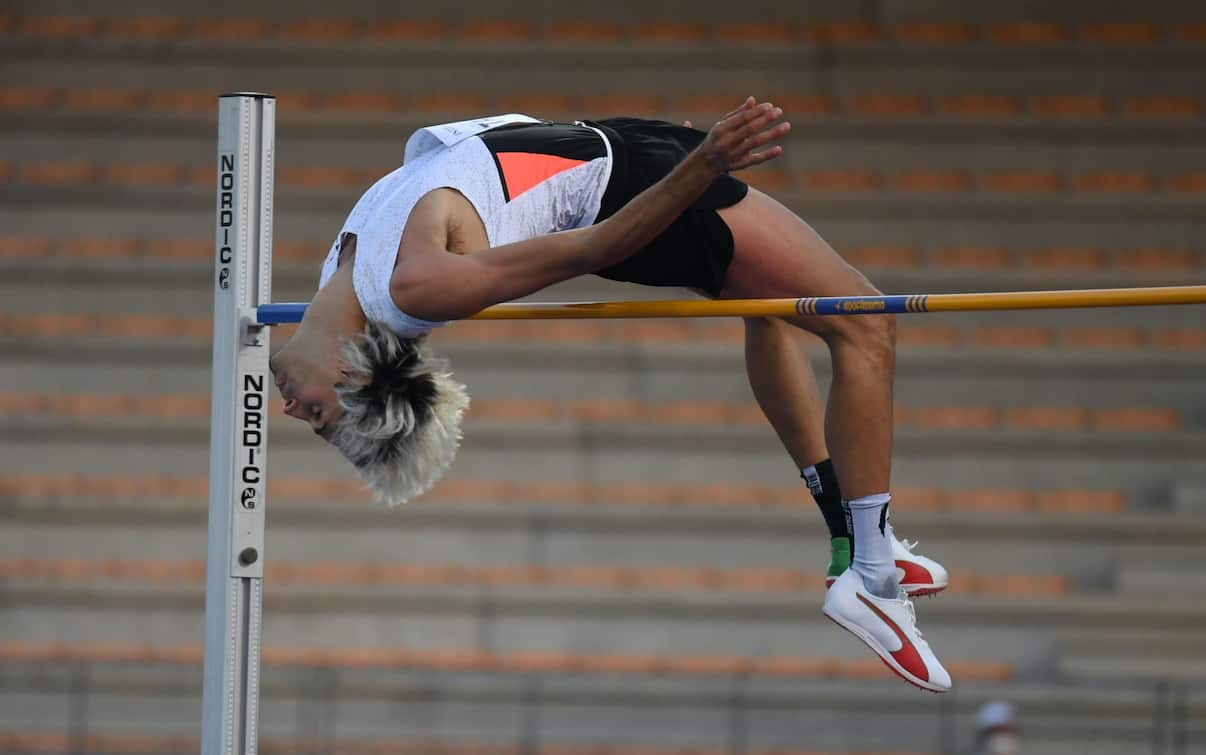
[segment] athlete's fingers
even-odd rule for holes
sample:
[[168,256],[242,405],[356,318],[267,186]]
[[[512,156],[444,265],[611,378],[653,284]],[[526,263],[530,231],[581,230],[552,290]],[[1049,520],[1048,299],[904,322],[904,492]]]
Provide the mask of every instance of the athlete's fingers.
[[738,162],[730,169],[734,171],[755,166],[776,158],[782,153],[783,148],[777,145],[769,149],[761,152],[752,152]]
[[791,128],[790,122],[783,121],[763,130],[749,138],[749,145],[752,150],[776,139],[780,138],[788,133]]
[[756,105],[756,99],[752,96],[748,96],[744,102],[737,108],[722,116],[717,122],[722,122],[742,112],[743,111]]
[[790,124],[784,121],[749,136],[744,139],[729,152],[730,162],[738,162],[748,154],[783,136],[790,131]]
[[769,103],[762,103],[756,107],[742,112],[717,124],[717,136],[724,145],[736,145],[758,130],[757,123],[763,122],[768,113],[774,112],[774,107]]
[[692,121],[688,120],[687,120],[683,122],[683,126],[689,128],[693,128],[693,126]]
[[769,127],[777,120],[782,117],[783,112],[781,108],[772,106],[750,121],[748,125],[749,129],[746,135],[748,138],[752,138],[765,130]]

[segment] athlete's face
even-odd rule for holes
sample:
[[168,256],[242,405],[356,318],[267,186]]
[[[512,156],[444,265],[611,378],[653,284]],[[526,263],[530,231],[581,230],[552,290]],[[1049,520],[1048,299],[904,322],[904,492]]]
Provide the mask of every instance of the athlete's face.
[[307,422],[318,435],[329,442],[334,423],[342,416],[343,411],[338,402],[334,387],[340,376],[337,364],[328,365],[305,358],[287,345],[269,361],[275,382],[285,402],[284,411],[288,416]]

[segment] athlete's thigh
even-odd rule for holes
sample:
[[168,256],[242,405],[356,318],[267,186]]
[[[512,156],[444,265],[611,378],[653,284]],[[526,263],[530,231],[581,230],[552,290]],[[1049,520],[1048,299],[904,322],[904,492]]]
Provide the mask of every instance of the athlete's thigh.
[[[721,298],[791,298],[809,296],[841,296],[878,294],[877,290],[860,272],[850,265],[803,220],[768,195],[751,188],[747,196],[736,204],[718,211],[731,230],[734,240],[734,255],[726,274]],[[819,333],[830,327],[831,318],[808,317],[798,319],[808,329]]]

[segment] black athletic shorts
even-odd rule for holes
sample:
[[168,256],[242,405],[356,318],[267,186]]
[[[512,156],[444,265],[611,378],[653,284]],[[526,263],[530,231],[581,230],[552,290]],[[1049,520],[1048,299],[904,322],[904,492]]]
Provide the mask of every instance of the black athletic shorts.
[[[734,205],[747,195],[748,186],[730,175],[722,175],[653,242],[622,262],[597,272],[599,276],[609,279],[655,286],[691,287],[717,296],[723,287],[726,273],[733,256],[734,243],[731,231],[715,210]],[[611,216],[630,200],[665,176],[703,140],[705,132],[667,122],[630,118],[612,118],[589,123],[605,133],[612,145],[613,169],[596,223]]]

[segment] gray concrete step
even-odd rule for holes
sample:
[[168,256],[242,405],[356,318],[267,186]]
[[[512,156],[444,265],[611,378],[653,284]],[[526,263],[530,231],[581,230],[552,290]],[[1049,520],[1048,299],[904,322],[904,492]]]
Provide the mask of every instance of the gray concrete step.
[[[661,595],[594,595],[575,589],[478,589],[268,585],[264,610],[264,635],[271,647],[397,647],[416,650],[475,649],[501,653],[530,652],[690,656],[809,657],[856,660],[866,656],[867,648],[828,625],[819,612],[819,593],[777,599],[672,592]],[[1108,648],[1151,677],[1164,676],[1176,661],[1199,658],[1204,650],[1199,628],[1206,605],[1128,598],[1067,597],[1055,600],[944,597],[918,605],[919,621],[932,645],[949,661],[1006,662],[1024,677],[1043,673],[1065,647],[1078,658],[1090,648]],[[13,579],[4,587],[6,639],[39,643],[190,644],[202,642],[203,585],[176,586],[32,585]],[[1200,670],[1184,669],[1178,678],[1190,679]],[[1159,657],[1135,649],[1159,646]]]
[[[340,673],[336,697],[327,697],[331,676],[267,668],[263,686],[261,721],[264,737],[353,737],[466,738],[464,725],[496,744],[531,740],[534,733],[544,742],[591,741],[594,734],[615,745],[618,732],[628,741],[666,742],[671,732],[695,733],[694,745],[724,746],[727,725],[741,722],[751,747],[788,746],[805,739],[814,747],[865,748],[879,742],[897,752],[905,748],[936,752],[944,722],[958,733],[950,744],[963,744],[973,729],[976,707],[997,696],[1017,702],[1026,730],[1026,743],[1041,752],[1072,755],[1091,745],[1094,752],[1128,754],[1149,743],[1154,723],[1151,688],[1061,685],[1008,682],[991,686],[965,685],[942,702],[919,695],[906,695],[881,680],[768,683],[755,680],[737,688],[727,680],[696,679],[682,685],[666,679],[575,677],[533,679],[513,676]],[[200,669],[150,668],[143,671],[92,666],[89,710],[107,712],[106,722],[93,730],[172,733],[196,737],[195,715],[200,703]],[[69,724],[70,671],[51,668],[40,675],[17,667],[7,672],[15,685],[28,681],[31,688],[6,690],[0,713],[7,729],[43,727],[61,731]],[[581,721],[581,711],[590,711],[591,721]],[[540,704],[541,716],[532,716],[535,704]],[[733,718],[735,704],[745,715]],[[1201,705],[1191,700],[1191,714]]]
[[780,45],[668,44],[659,41],[613,44],[492,42],[451,44],[445,41],[411,43],[355,41],[310,43],[285,40],[236,45],[190,40],[172,45],[172,67],[144,65],[158,55],[162,46],[106,40],[9,40],[3,48],[15,76],[32,84],[89,86],[121,81],[133,86],[231,91],[267,91],[306,88],[340,91],[350,75],[364,89],[396,89],[414,94],[448,91],[548,91],[564,87],[562,73],[572,73],[576,85],[588,90],[696,93],[743,92],[754,83],[769,91],[818,90],[841,93],[880,93],[900,87],[899,70],[908,70],[912,92],[952,94],[987,91],[1020,95],[1081,93],[1124,94],[1152,92],[1144,71],[1160,70],[1158,92],[1192,92],[1202,83],[1200,48],[1172,41],[1157,45],[1055,45],[1048,48],[998,44],[915,46],[887,42],[836,46],[793,43]]
[[[1089,199],[1063,195],[1040,200],[970,194],[949,196],[837,194],[809,195],[776,193],[777,198],[810,222],[835,248],[873,244],[930,248],[966,245],[984,247],[1008,246],[1022,250],[1063,246],[1105,248],[1199,248],[1193,203],[1160,196]],[[47,191],[25,186],[0,186],[0,219],[12,234],[60,234],[62,217],[69,212],[80,234],[123,237],[206,237],[212,233],[213,190],[150,191],[107,188]],[[313,238],[316,260],[320,261],[360,193],[358,189],[302,190],[279,186],[276,192],[275,227],[283,238]]]
[[[1018,407],[1077,407],[1093,411],[1123,406],[1173,409],[1188,428],[1200,426],[1203,415],[1196,381],[1205,360],[1195,355],[1136,350],[1064,352],[1053,349],[1033,355],[1006,350],[972,349],[965,351],[902,349],[895,386],[896,403],[905,410],[950,406],[992,407],[1004,411]],[[459,378],[472,388],[474,396],[488,403],[521,399],[562,402],[569,406],[585,401],[608,399],[658,404],[700,400],[752,407],[754,401],[746,379],[741,344],[666,345],[467,343],[451,339],[436,349],[450,359]],[[55,396],[180,396],[202,401],[211,384],[207,361],[199,352],[188,364],[160,361],[150,346],[138,357],[120,364],[57,353],[17,352],[0,361],[0,377],[7,393]],[[830,380],[830,359],[820,348],[801,350],[808,355],[824,391]],[[196,419],[180,416],[182,428]],[[104,412],[95,421],[108,421]]]
[[[467,439],[454,468],[455,474],[498,479],[545,480],[760,483],[794,477],[792,466],[768,427],[738,431],[654,426],[601,427],[469,422],[466,426]],[[1202,433],[1056,432],[1042,434],[1014,431],[936,431],[903,429],[895,435],[896,485],[940,484],[955,487],[1015,487],[1018,480],[1051,487],[1085,487],[1118,486],[1150,495],[1153,490],[1167,490],[1174,481],[1201,481]],[[83,475],[119,471],[131,474],[198,474],[206,469],[208,444],[205,425],[179,431],[126,422],[100,425],[40,422],[9,423],[0,441],[5,471],[60,473],[66,464]],[[352,478],[350,465],[306,430],[283,430],[273,435],[272,470]]]
[[[395,511],[379,510],[359,500],[328,499],[321,503],[300,501],[288,495],[273,498],[268,508],[268,558],[290,561],[463,563],[478,566],[538,563],[554,567],[590,565],[709,568],[760,568],[817,571],[825,564],[827,537],[820,519],[802,493],[799,508],[777,511],[684,506],[678,510],[643,506],[609,507],[607,501],[564,509],[502,501],[472,505],[443,500],[438,493],[430,500],[420,500]],[[900,507],[893,518],[899,537],[920,539],[919,552],[936,558],[955,574],[1064,576],[1076,588],[1097,592],[1118,582],[1137,598],[1144,593],[1126,588],[1126,573],[1167,563],[1181,563],[1186,574],[1200,574],[1205,564],[1196,544],[1206,523],[1199,519],[1148,514],[1057,514],[959,509],[957,503],[950,511],[927,511]],[[206,516],[203,501],[149,499],[146,494],[96,499],[14,499],[4,504],[1,540],[7,558],[38,557],[149,559],[202,558],[204,550]]]
[[[810,128],[805,115],[803,127],[783,141],[784,157],[773,166],[778,170],[875,170],[889,175],[914,171],[960,171],[972,174],[1025,170],[1076,176],[1112,171],[1177,175],[1206,169],[1206,125],[1177,131],[1161,130],[1133,138],[1082,138],[1058,129],[1049,135],[1040,130],[1020,139],[1015,128],[990,136],[979,123],[976,129],[934,131],[930,129],[888,132],[874,128],[841,128],[822,122]],[[66,129],[61,125],[51,131],[69,131],[71,139],[49,138],[46,130],[12,128],[0,147],[0,160],[16,162],[84,162],[104,165],[130,163],[203,164],[211,160],[214,144],[213,128],[190,129],[188,133],[151,131],[131,140],[129,131],[97,130],[83,133],[78,122]],[[278,171],[317,165],[379,170],[382,174],[401,163],[401,144],[419,122],[409,119],[386,129],[340,133],[331,129],[299,135],[281,128]],[[693,118],[719,115],[691,111]],[[279,119],[286,124],[292,117],[286,112]],[[677,117],[679,112],[667,112],[663,118]],[[1086,128],[1080,132],[1097,133]]]

